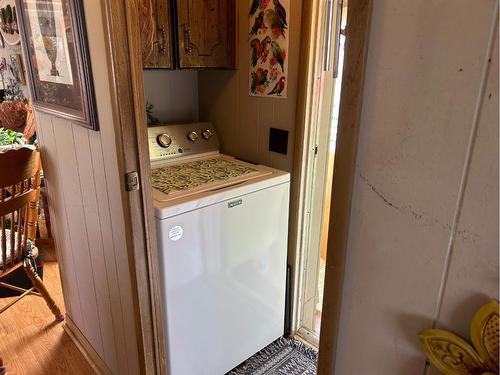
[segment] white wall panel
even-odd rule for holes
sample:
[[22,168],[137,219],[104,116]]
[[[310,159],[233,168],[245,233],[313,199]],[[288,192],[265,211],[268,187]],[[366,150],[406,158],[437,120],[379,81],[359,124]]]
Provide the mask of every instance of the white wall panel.
[[100,126],[100,132],[88,130],[62,118],[37,112],[36,117],[49,198],[49,204],[54,225],[54,235],[63,284],[65,305],[69,315],[111,371],[116,374],[139,374],[139,365],[131,282],[126,243],[120,184],[122,179],[119,173],[109,80],[101,2],[97,0],[85,1],[87,29],[93,31],[88,33],[88,39]]
[[[426,359],[418,340],[419,331],[432,325],[437,309],[438,297],[472,124],[485,59],[495,0],[488,0],[472,3],[466,0],[383,0],[374,2],[351,218],[336,368],[336,374],[423,374]],[[465,316],[462,304],[475,296],[494,293],[495,274],[498,275],[498,216],[494,208],[498,206],[498,198],[492,196],[498,187],[498,172],[491,172],[498,164],[498,118],[491,114],[498,111],[498,100],[492,100],[481,131],[487,140],[479,140],[481,153],[475,155],[460,225],[459,240],[453,257],[443,315],[453,328],[461,330],[468,321],[456,326],[458,316]],[[476,215],[490,203],[486,213],[491,224],[480,229],[481,223]],[[494,80],[490,86],[494,96],[499,82]],[[463,248],[468,247],[483,259],[477,259]]]
[[499,240],[499,151],[498,147],[499,135],[499,125],[498,35],[492,56],[491,69],[488,78],[471,160],[457,232],[456,242],[452,254],[447,284],[445,291],[439,324],[453,330],[465,337],[469,336],[469,323],[477,309],[490,299],[498,298],[499,290],[498,258]]

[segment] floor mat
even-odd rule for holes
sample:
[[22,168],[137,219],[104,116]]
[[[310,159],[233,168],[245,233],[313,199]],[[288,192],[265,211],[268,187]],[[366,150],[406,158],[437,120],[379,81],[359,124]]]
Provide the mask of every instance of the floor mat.
[[317,351],[301,342],[294,339],[283,337],[275,341],[230,372],[226,375],[315,375],[317,363]]

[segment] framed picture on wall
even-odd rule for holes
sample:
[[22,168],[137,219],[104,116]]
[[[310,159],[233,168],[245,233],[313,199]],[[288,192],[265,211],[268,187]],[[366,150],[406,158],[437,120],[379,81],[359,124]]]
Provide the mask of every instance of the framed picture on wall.
[[24,68],[21,56],[20,54],[12,54],[14,55],[10,55],[10,65],[11,73],[14,79],[21,85],[26,85],[25,74]]
[[5,41],[9,45],[16,45],[20,43],[20,37],[18,21],[17,17],[15,0],[0,0],[0,33]]
[[19,22],[24,44],[24,49],[27,74],[35,109],[68,119],[93,130],[98,130],[98,121],[88,45],[83,8],[83,0],[16,0]]

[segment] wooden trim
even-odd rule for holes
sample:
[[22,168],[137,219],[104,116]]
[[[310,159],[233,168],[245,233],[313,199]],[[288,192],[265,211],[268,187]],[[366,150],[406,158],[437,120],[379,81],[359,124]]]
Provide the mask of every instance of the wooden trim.
[[[326,33],[326,3],[318,0],[306,0],[303,5],[300,55],[298,92],[296,118],[297,122],[295,135],[294,156],[291,191],[290,228],[290,246],[288,262],[293,265],[294,272],[293,279],[293,311],[292,332],[307,332],[307,326],[312,329],[312,318],[311,313],[308,325],[304,301],[311,292],[308,286],[312,277],[309,271],[315,266],[311,264],[311,259],[319,260],[319,253],[308,251],[311,239],[305,228],[314,224],[309,212],[314,212],[314,206],[315,200],[309,197],[310,189],[316,178],[311,172],[313,164],[320,174],[325,171],[328,156],[325,152],[323,159],[313,154],[314,145],[319,146],[320,150],[328,147],[326,139],[318,140],[321,135],[319,131],[324,127],[319,126],[320,121],[326,121],[330,117],[333,93],[333,73],[332,69],[324,71],[324,53]],[[322,195],[326,195],[325,186]],[[329,48],[336,48],[333,44]]]
[[65,318],[65,322],[63,326],[64,331],[66,332],[83,356],[87,361],[94,371],[99,375],[112,375],[111,371],[82,333],[70,317],[66,313]]
[[[133,292],[138,347],[141,374],[166,374],[160,283],[152,193],[150,186],[150,164],[148,146],[141,51],[139,18],[137,0],[102,0],[103,4],[106,41],[111,72],[110,82],[118,158],[119,170],[123,177],[122,194],[128,249],[128,254]],[[125,173],[138,171],[141,189],[129,192],[125,192]]]
[[300,340],[309,343],[307,344],[315,348],[319,348],[319,337],[320,337],[319,333],[310,330],[303,326],[298,329],[297,334],[293,336],[296,338],[302,339]]
[[355,169],[361,112],[363,100],[364,83],[372,9],[372,0],[349,0],[343,77],[336,151],[332,192],[332,209],[330,215],[329,234],[327,248],[327,259],[325,277],[325,285],[318,364],[318,375],[335,374],[335,361],[337,340],[340,317],[349,225]]
[[299,314],[300,304],[296,295],[302,293],[301,288],[302,272],[301,261],[299,252],[302,247],[303,239],[302,231],[305,196],[305,189],[307,182],[305,173],[308,160],[310,137],[310,131],[312,99],[316,79],[314,70],[316,57],[316,43],[317,39],[315,26],[313,21],[318,11],[318,0],[304,0],[302,11],[302,22],[300,50],[299,72],[303,72],[299,76],[296,117],[297,121],[294,142],[294,155],[291,186],[290,219],[288,264],[293,265],[292,284],[292,299],[293,303],[292,310],[292,333],[299,329],[296,318]]
[[[301,283],[301,298],[302,298],[299,327],[301,332],[313,331],[316,312],[316,305],[319,299],[317,286],[320,266],[321,233],[323,229],[323,213],[325,209],[325,199],[331,190],[327,183],[331,121],[335,88],[334,71],[332,63],[326,64],[326,48],[330,48],[330,54],[334,55],[340,47],[333,33],[338,17],[340,0],[334,0],[332,14],[332,28],[328,28],[328,2],[318,1],[316,16],[312,17],[316,30],[314,34],[316,46],[310,53],[314,53],[313,66],[313,73],[308,84],[313,87],[308,110],[310,114],[305,131],[309,136],[310,140],[305,149],[309,151],[309,155],[305,159],[306,163],[303,165],[305,209],[303,213],[303,228],[307,230],[303,237],[302,247],[298,248],[300,269],[303,273]],[[317,148],[319,152],[315,154],[311,151]],[[310,342],[319,344],[317,339]],[[307,339],[311,339],[312,335],[306,335]],[[329,215],[325,221],[329,222]],[[327,43],[329,37],[331,43]]]

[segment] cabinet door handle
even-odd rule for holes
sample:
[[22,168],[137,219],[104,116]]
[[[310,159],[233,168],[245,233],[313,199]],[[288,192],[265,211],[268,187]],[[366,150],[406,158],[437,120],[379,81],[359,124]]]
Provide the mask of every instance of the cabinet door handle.
[[167,35],[165,26],[164,25],[159,28],[161,35],[161,44],[159,50],[160,54],[162,55],[166,55],[167,49]]
[[185,49],[188,55],[192,53],[192,48],[190,40],[190,30],[188,24],[184,25],[185,46]]

